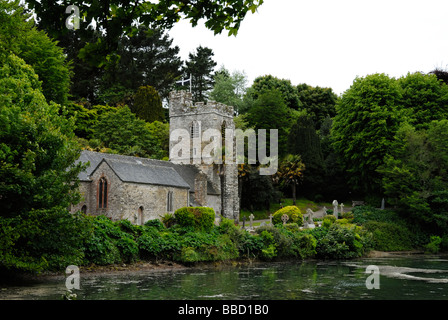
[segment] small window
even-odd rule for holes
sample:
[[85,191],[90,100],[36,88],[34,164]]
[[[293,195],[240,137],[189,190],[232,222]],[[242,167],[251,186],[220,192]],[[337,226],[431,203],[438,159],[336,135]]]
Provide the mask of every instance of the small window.
[[141,205],[141,207],[139,207],[138,212],[138,219],[137,224],[139,225],[143,225],[144,223],[144,209]]
[[198,138],[199,136],[199,126],[200,126],[198,122],[196,121],[194,121],[191,125],[190,130],[190,134],[191,138]]
[[172,212],[173,210],[173,191],[168,191],[167,196],[167,212]]
[[81,213],[86,214],[87,212],[87,206],[85,205],[83,205],[81,209]]
[[107,180],[103,177],[99,180],[98,189],[98,208],[107,208],[108,189],[108,185]]

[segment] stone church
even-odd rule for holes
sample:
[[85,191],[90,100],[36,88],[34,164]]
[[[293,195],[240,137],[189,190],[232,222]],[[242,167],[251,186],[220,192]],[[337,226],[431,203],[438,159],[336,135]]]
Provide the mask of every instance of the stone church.
[[[238,183],[238,172],[236,164],[205,164],[204,161],[183,163],[176,161],[165,161],[143,158],[94,152],[83,150],[77,162],[90,163],[86,170],[79,174],[80,188],[82,199],[80,203],[71,207],[72,212],[80,211],[93,215],[105,215],[113,220],[126,219],[135,224],[143,224],[150,219],[157,219],[167,213],[172,213],[179,208],[187,206],[203,206],[212,207],[215,211],[218,219],[220,215],[238,222],[239,212]],[[170,136],[174,129],[184,129],[192,139],[201,135],[208,129],[216,129],[223,133],[225,129],[234,129],[233,116],[234,112],[233,108],[216,102],[200,103],[193,104],[191,92],[177,91],[170,94],[169,102]],[[198,152],[192,142],[190,146],[192,156]],[[170,141],[170,155],[174,145],[175,141]]]

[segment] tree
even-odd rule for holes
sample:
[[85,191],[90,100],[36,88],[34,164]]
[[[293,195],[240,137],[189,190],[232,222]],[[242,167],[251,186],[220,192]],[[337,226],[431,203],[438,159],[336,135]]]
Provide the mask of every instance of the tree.
[[214,77],[215,85],[214,83],[213,89],[210,93],[209,97],[212,100],[223,103],[230,106],[233,106],[237,114],[243,102],[243,98],[246,90],[247,77],[244,72],[235,71],[231,74],[223,67],[217,71]]
[[[182,18],[187,19],[195,26],[200,19],[205,19],[205,26],[216,34],[228,29],[229,35],[236,35],[240,25],[248,11],[254,13],[264,0],[255,0],[232,2],[221,0],[208,0],[186,1],[163,0],[156,2],[152,2],[140,0],[117,0],[101,1],[61,0],[55,5],[54,1],[46,0],[26,0],[27,5],[36,13],[39,28],[46,31],[51,37],[57,40],[66,39],[66,35],[72,32],[65,27],[66,20],[69,16],[66,12],[66,8],[72,4],[79,8],[82,21],[80,29],[76,30],[85,46],[79,50],[86,61],[94,62],[98,68],[108,64],[111,60],[115,60],[119,37],[123,35],[132,36],[136,34],[139,25],[143,25],[149,28],[159,27],[163,29],[169,29]],[[105,36],[92,41],[94,32],[101,32]],[[96,28],[86,28],[86,24],[95,21]]]
[[270,134],[270,129],[278,129],[278,136],[279,156],[284,156],[287,152],[287,144],[289,131],[292,125],[296,120],[298,115],[297,111],[288,108],[284,101],[280,91],[274,89],[262,92],[254,102],[254,104],[248,112],[246,118],[248,125],[256,130],[261,129],[267,129],[267,148],[269,149]]
[[307,115],[301,115],[291,129],[288,138],[288,152],[294,155],[300,155],[302,160],[306,167],[306,171],[303,176],[302,192],[308,197],[312,198],[322,190],[323,184],[323,180],[325,173],[325,167],[323,155],[322,153],[320,139],[315,129],[315,126],[311,116]]
[[407,115],[410,119],[410,123],[418,130],[423,129],[428,127],[429,123],[434,120],[446,119],[448,116],[448,85],[438,79],[436,75],[427,75],[417,72],[412,74],[408,72],[407,76],[398,79],[398,83],[402,89],[403,101],[403,106],[407,111]]
[[207,99],[208,91],[212,89],[214,82],[213,77],[214,69],[217,64],[212,58],[214,54],[210,48],[199,46],[194,53],[189,53],[189,59],[186,63],[185,73],[187,74],[187,77],[191,77],[192,85],[193,100],[196,102],[201,101],[205,102]]
[[164,112],[162,106],[162,102],[160,97],[158,93],[153,87],[149,86],[143,86],[139,88],[134,96],[134,100],[131,109],[139,118],[147,122],[160,121],[164,121]]
[[377,169],[383,176],[382,182],[385,193],[388,197],[388,202],[396,206],[399,211],[409,219],[421,224],[433,232],[443,234],[448,231],[448,185],[447,173],[448,169],[448,152],[446,146],[448,142],[448,120],[432,121],[428,126],[427,130],[417,130],[405,122],[397,132],[394,142],[394,147],[386,157],[384,164]]
[[290,155],[285,156],[281,162],[275,178],[279,183],[283,185],[292,187],[292,191],[293,205],[296,205],[296,189],[297,185],[301,182],[306,166],[302,161],[300,155],[294,155],[288,154]]
[[306,84],[301,84],[296,87],[297,89],[297,94],[298,98],[302,105],[301,108],[304,109],[314,122],[317,131],[321,126],[326,117],[334,117],[336,114],[336,110],[335,106],[338,98],[336,94],[329,88],[313,87]]
[[345,168],[350,175],[350,183],[354,189],[372,195],[381,195],[381,176],[377,171],[378,167],[383,163],[383,159],[391,150],[393,138],[403,120],[402,97],[401,90],[396,80],[384,74],[375,74],[360,78],[356,78],[350,88],[344,94],[336,106],[337,114],[334,119],[332,133],[335,149],[341,156]]
[[[183,63],[178,55],[179,53],[179,46],[172,47],[173,40],[169,38],[169,36],[160,29],[150,30],[142,25],[136,34],[131,37],[123,35],[120,37],[117,52],[120,58],[116,65],[113,65],[106,69],[101,79],[100,94],[104,96],[103,103],[113,103],[122,100],[129,93],[134,93],[139,87],[148,85],[154,87],[159,93],[162,99],[167,97],[176,79],[182,75],[181,67]],[[115,97],[116,92],[121,93]]]
[[301,103],[298,97],[296,89],[292,85],[290,81],[285,79],[280,79],[271,75],[268,75],[256,78],[251,88],[247,93],[252,96],[253,99],[258,99],[259,95],[267,91],[274,90],[274,89],[279,91],[283,100],[288,107],[294,110],[301,108]]
[[97,123],[94,128],[94,136],[105,144],[105,146],[121,154],[135,156],[153,157],[157,152],[155,139],[151,136],[144,120],[138,119],[134,113],[126,106],[118,108],[114,111],[106,113],[100,116]]
[[33,27],[32,21],[27,22],[29,15],[23,13],[23,8],[19,5],[19,1],[15,1],[9,2],[5,0],[0,0],[0,24],[2,27],[0,30],[0,45],[3,50],[11,52],[23,59],[26,63],[32,66],[34,71],[42,82],[42,92],[48,102],[53,101],[64,105],[67,101],[70,87],[71,67],[67,60],[62,50],[55,41],[49,38],[43,31],[39,31]]
[[73,122],[60,115],[61,107],[53,103],[48,104],[41,90],[41,86],[37,76],[31,67],[18,57],[0,50],[0,199],[0,241],[2,250],[0,250],[0,265],[9,269],[16,269],[28,271],[38,271],[46,267],[59,267],[70,260],[74,263],[81,263],[80,243],[82,230],[79,221],[68,212],[67,207],[79,200],[77,177],[83,166],[74,164],[80,153],[74,140]]

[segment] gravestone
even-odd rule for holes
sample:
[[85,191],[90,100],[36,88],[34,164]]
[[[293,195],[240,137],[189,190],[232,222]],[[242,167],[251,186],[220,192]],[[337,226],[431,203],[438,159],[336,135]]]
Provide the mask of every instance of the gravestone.
[[382,198],[381,205],[381,210],[384,210],[385,208],[385,200],[386,199]]
[[342,202],[340,206],[341,208],[341,216],[344,212],[344,205]]
[[289,219],[289,216],[287,214],[283,214],[281,218],[282,222],[283,220],[283,224],[284,226]]
[[324,206],[322,210],[323,210],[324,216],[328,213],[327,212],[328,209]]
[[266,222],[264,221],[260,223],[259,227],[262,227],[267,226]]
[[249,216],[250,220],[250,224],[249,228],[252,229],[253,229],[253,223],[254,215],[252,214]]
[[271,213],[269,216],[270,221],[269,224],[272,225],[273,225],[272,222],[273,215]]
[[245,222],[247,218],[244,216],[242,219],[243,222],[242,229],[245,229]]
[[333,213],[336,218],[338,218],[338,201],[336,200],[334,200],[332,204],[333,206]]

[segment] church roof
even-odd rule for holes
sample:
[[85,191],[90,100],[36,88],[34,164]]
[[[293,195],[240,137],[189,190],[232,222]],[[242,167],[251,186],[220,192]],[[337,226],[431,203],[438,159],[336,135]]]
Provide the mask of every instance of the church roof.
[[[78,177],[80,181],[89,181],[92,174],[102,161],[106,162],[122,181],[126,182],[150,184],[171,186],[185,188],[190,188],[190,192],[194,192],[194,183],[196,175],[200,172],[194,165],[186,165],[176,164],[166,161],[104,153],[100,153],[91,151],[83,150],[77,162],[90,162],[90,166],[84,171],[80,173]],[[208,189],[207,194],[218,194],[209,180],[207,184]]]

